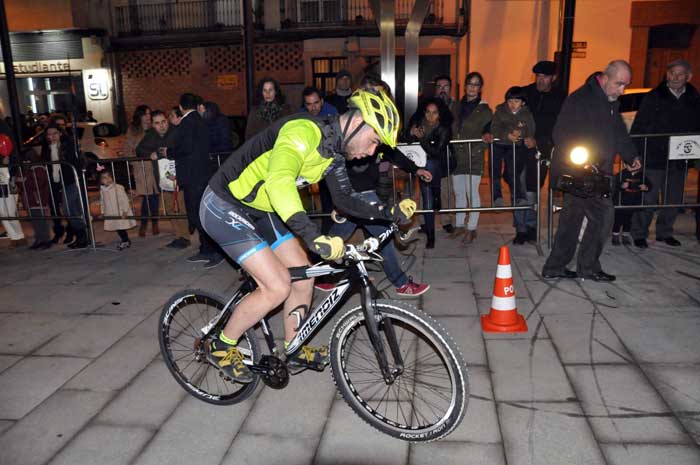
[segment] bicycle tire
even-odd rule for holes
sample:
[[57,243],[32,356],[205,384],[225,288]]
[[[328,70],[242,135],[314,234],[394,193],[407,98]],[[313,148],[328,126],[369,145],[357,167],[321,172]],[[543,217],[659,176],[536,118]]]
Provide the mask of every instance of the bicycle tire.
[[[188,393],[205,402],[217,405],[228,405],[241,402],[251,396],[259,383],[258,375],[250,384],[239,384],[222,379],[219,371],[207,361],[204,346],[197,338],[200,334],[200,330],[220,311],[224,308],[225,300],[219,295],[206,291],[198,290],[184,290],[174,295],[165,305],[160,315],[158,334],[161,353],[168,369],[175,379]],[[250,352],[254,361],[259,361],[261,355],[253,329],[249,329],[240,340],[239,347]],[[173,325],[177,318],[177,324]]]
[[[404,371],[393,384],[387,385],[384,381],[366,330],[361,330],[364,326],[364,313],[359,306],[345,313],[338,321],[331,334],[330,348],[331,364],[334,381],[344,400],[363,420],[378,430],[395,438],[413,442],[429,442],[443,438],[451,433],[461,423],[466,411],[469,392],[467,368],[460,350],[446,331],[430,316],[405,303],[388,300],[376,300],[375,304],[382,319],[390,318],[404,362]],[[393,359],[383,331],[382,336],[390,365]],[[432,401],[445,404],[444,410],[436,412]],[[396,418],[389,418],[389,406],[396,411]],[[381,401],[387,401],[382,412]],[[443,367],[446,374],[437,373]],[[419,393],[419,388],[426,388]]]

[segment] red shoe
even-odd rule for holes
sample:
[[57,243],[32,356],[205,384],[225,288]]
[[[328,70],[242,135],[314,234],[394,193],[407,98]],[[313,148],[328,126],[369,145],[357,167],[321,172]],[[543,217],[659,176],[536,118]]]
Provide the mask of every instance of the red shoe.
[[333,290],[336,286],[334,284],[321,282],[316,282],[314,286],[316,290],[320,290],[326,292]]
[[417,297],[427,292],[430,288],[430,284],[414,283],[412,276],[409,276],[408,282],[404,285],[396,289],[397,295],[403,297]]

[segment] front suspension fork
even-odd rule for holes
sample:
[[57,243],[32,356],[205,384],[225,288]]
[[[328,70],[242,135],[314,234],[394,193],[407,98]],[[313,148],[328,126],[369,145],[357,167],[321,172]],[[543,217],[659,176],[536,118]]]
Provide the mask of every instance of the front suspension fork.
[[[379,315],[375,308],[371,285],[367,277],[363,275],[361,294],[362,302],[362,306],[369,338],[374,349],[376,358],[386,384],[392,384],[398,376],[402,375],[404,366],[393,326],[390,319],[378,319]],[[384,343],[380,334],[380,323],[389,346],[394,362],[394,370],[390,368]]]

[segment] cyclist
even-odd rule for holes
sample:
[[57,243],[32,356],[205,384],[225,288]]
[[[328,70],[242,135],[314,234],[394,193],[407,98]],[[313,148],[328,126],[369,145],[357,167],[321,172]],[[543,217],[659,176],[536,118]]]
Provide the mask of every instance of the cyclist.
[[[314,288],[312,279],[292,282],[287,268],[309,265],[308,255],[294,236],[298,237],[313,251],[325,259],[334,260],[342,258],[345,246],[342,238],[323,235],[306,214],[297,190],[298,185],[326,180],[335,205],[345,213],[361,218],[407,222],[416,210],[416,203],[408,198],[390,208],[379,203],[371,204],[359,198],[352,188],[345,167],[345,161],[372,156],[381,143],[395,148],[399,126],[399,115],[394,103],[384,92],[357,90],[349,100],[349,110],[342,115],[321,118],[300,114],[279,120],[249,140],[229,157],[210,181],[202,199],[200,214],[204,230],[257,282],[258,288],[238,304],[225,328],[211,344],[209,360],[234,381],[245,383],[253,381],[253,375],[244,363],[242,354],[237,347],[238,339],[269,312],[282,303],[286,346],[295,335],[309,308]],[[328,349],[305,346],[288,360],[293,364],[328,363]]]

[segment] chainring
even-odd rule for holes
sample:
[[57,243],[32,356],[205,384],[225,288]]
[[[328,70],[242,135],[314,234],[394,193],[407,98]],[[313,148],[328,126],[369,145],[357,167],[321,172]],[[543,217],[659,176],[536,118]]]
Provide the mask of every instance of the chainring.
[[285,363],[277,357],[269,355],[264,355],[253,371],[257,372],[261,378],[264,384],[274,389],[283,389],[289,384],[289,372]]

